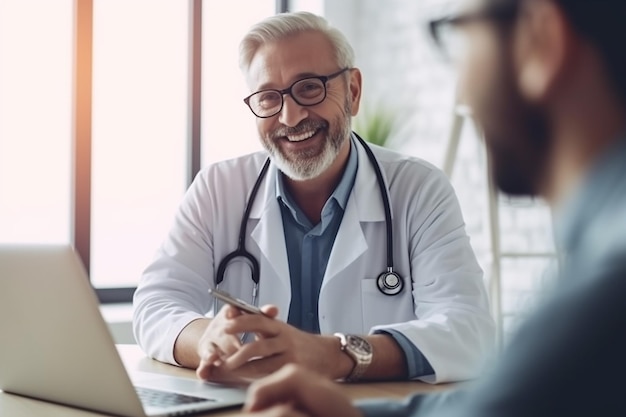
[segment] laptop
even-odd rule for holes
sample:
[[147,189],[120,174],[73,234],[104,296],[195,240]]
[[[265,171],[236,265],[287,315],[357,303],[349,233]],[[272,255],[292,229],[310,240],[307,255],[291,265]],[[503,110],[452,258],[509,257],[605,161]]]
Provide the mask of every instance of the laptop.
[[244,402],[246,389],[207,383],[195,378],[185,378],[153,373],[135,372],[127,373],[106,323],[100,313],[98,300],[79,257],[70,245],[0,245],[0,389],[6,392],[86,409],[127,417],[181,415],[240,405]]

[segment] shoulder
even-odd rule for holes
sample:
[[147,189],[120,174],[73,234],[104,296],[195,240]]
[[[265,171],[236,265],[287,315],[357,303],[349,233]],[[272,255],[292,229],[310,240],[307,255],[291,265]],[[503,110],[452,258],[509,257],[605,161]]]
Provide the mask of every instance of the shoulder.
[[427,183],[435,183],[439,185],[449,184],[449,180],[443,171],[431,163],[420,158],[371,144],[369,145],[386,176],[390,184],[394,181],[407,181],[415,185]]
[[209,164],[201,169],[194,180],[191,188],[218,188],[226,186],[237,188],[238,187],[250,188],[256,180],[268,156],[266,152],[262,151],[258,151],[253,153]]
[[204,179],[212,177],[219,177],[228,176],[236,173],[240,175],[244,175],[249,174],[253,175],[258,174],[268,156],[265,151],[258,151],[256,152],[228,159],[212,163],[202,168],[197,177]]
[[397,169],[401,167],[406,169],[421,170],[426,172],[437,171],[441,170],[432,164],[420,158],[376,145],[367,143],[381,165],[387,168],[393,168]]
[[[394,199],[396,204],[400,201],[405,201],[407,205],[416,207],[421,209],[425,205],[433,208],[441,206],[449,209],[451,204],[458,205],[454,189],[447,175],[440,169],[431,163],[420,158],[377,146],[370,145],[382,170],[390,194]],[[441,205],[442,201],[446,203]]]
[[600,410],[623,410],[609,415],[625,415],[626,404],[623,400],[623,376],[626,370],[626,317],[623,313],[624,299],[626,295],[626,262],[615,260],[603,271],[597,271],[585,277],[564,276],[557,290],[537,311],[534,311],[509,342],[500,363],[490,378],[484,378],[479,392],[472,396],[472,404],[465,404],[463,415],[471,410],[482,416],[496,416],[503,407],[518,411],[511,414],[517,416],[540,415],[593,415]]
[[[209,164],[201,169],[194,179],[186,194],[186,200],[196,201],[197,203],[210,201],[222,195],[229,195],[229,201],[235,203],[237,194],[246,197],[248,192],[253,186],[267,158],[267,154],[262,151],[257,152]],[[244,192],[236,192],[241,189]]]

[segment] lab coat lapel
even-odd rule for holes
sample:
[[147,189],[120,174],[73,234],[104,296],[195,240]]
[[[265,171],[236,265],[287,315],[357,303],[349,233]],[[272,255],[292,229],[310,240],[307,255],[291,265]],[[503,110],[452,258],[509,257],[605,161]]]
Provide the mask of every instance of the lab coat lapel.
[[281,318],[286,319],[289,309],[291,293],[290,289],[291,285],[281,212],[276,197],[275,179],[277,171],[275,166],[271,164],[257,198],[254,202],[250,214],[250,218],[259,220],[251,233],[251,237],[260,249],[262,256],[259,260],[261,264],[261,271],[259,305],[270,303],[278,305]]
[[322,286],[323,287],[366,251],[368,246],[362,230],[357,211],[354,202],[350,201],[347,206],[331,252]]
[[345,210],[344,215],[333,246],[323,281],[322,288],[331,280],[336,277],[367,250],[368,246],[363,230],[364,223],[385,221],[382,199],[377,197],[380,193],[375,172],[362,146],[358,142],[355,146],[358,152],[358,169],[353,188]]

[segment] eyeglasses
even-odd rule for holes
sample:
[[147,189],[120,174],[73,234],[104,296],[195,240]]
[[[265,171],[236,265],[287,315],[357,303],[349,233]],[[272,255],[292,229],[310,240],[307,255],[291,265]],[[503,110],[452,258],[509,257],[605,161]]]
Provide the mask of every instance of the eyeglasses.
[[351,68],[345,68],[331,74],[323,76],[308,77],[297,81],[287,88],[282,90],[274,89],[267,89],[258,91],[245,98],[244,101],[256,117],[263,118],[268,118],[280,113],[284,104],[284,94],[290,95],[297,104],[301,106],[312,106],[320,103],[325,100],[327,92],[326,83]]
[[456,15],[457,16],[449,16],[433,20],[429,22],[429,30],[433,41],[445,57],[453,61],[458,57],[464,54],[467,48],[466,39],[458,30],[459,27],[474,22],[482,20],[493,20],[503,22],[507,22],[512,20],[516,17],[519,5],[518,2],[510,1],[493,2],[491,6],[483,10],[477,10]]

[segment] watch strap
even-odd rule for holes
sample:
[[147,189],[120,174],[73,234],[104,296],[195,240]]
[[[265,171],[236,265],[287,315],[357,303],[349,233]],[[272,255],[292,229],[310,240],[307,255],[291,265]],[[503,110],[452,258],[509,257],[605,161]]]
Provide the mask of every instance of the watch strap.
[[[341,349],[344,352],[354,361],[355,365],[351,371],[344,379],[347,381],[356,381],[360,379],[368,368],[372,360],[371,345],[363,338],[359,336],[347,335],[340,333],[333,334],[340,339]],[[368,353],[357,352],[350,344],[348,340],[349,337],[354,338],[359,338],[361,342],[367,344],[370,348]]]

